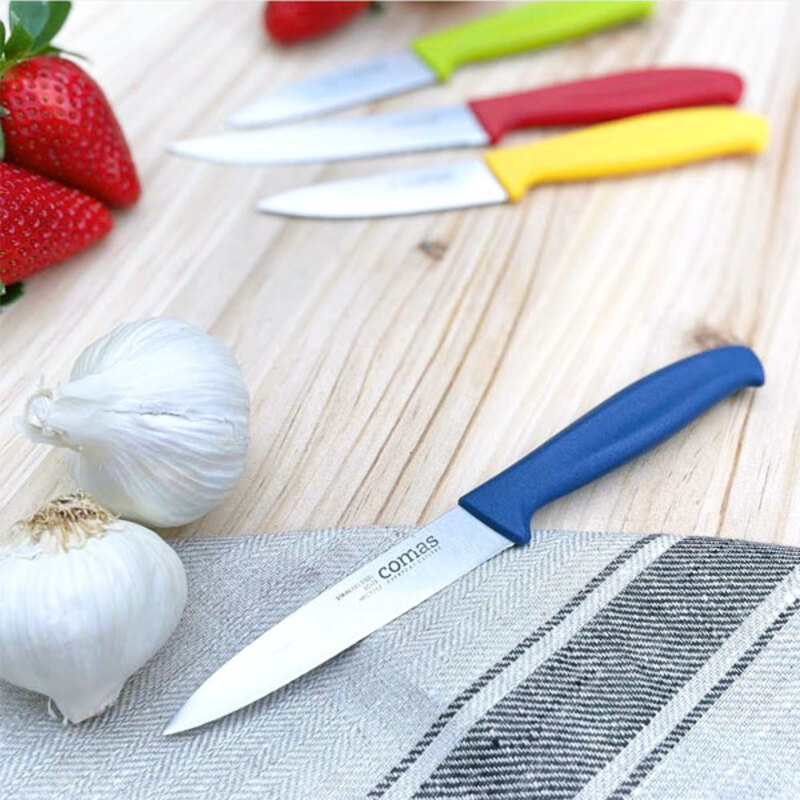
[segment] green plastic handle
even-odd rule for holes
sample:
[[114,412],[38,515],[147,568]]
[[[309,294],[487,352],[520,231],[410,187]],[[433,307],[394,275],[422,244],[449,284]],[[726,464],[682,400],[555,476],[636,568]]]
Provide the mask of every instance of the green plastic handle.
[[412,42],[412,48],[434,71],[441,81],[446,81],[457,67],[464,64],[543,47],[635,21],[647,16],[653,10],[654,2],[637,1],[540,2],[530,3],[433,34],[418,38]]

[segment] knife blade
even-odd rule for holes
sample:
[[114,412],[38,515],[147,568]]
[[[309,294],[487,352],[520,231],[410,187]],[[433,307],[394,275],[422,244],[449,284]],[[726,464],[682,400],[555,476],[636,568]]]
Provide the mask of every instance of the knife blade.
[[645,17],[653,8],[654,2],[604,2],[543,2],[529,3],[413,40],[409,49],[349,65],[341,69],[292,83],[259,99],[231,116],[228,121],[232,126],[249,127],[275,124],[327,113],[448,80],[454,70],[464,64],[543,47],[632,22]]
[[460,498],[458,506],[398,543],[284,619],[238,653],[201,685],[165,728],[166,735],[179,733],[205,724],[247,706],[325,662],[425,600],[492,557],[513,546],[529,543],[531,515],[544,505],[592,481],[665,440],[723,398],[747,386],[760,386],[765,379],[758,357],[747,347],[730,346],[702,352],[661,369],[620,391],[509,468]]
[[497,143],[506,133],[526,128],[589,124],[671,108],[738,103],[744,85],[737,74],[725,70],[689,68],[651,68],[612,74],[469,101],[463,104],[337,121],[310,122],[265,130],[239,131],[178,141],[169,145],[170,151],[179,155],[232,165],[286,164],[344,160],[463,146],[483,146]]
[[572,181],[650,171],[716,157],[763,150],[768,138],[767,120],[758,115],[722,106],[656,112],[605,123],[517,147],[494,149],[477,159],[356,179],[323,183],[284,192],[261,200],[257,208],[266,213],[305,218],[344,219],[371,218],[430,212],[519,201],[528,190],[537,184]]

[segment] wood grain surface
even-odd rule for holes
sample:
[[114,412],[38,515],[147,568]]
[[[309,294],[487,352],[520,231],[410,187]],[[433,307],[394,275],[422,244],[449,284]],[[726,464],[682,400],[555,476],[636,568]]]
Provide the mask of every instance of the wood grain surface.
[[[492,10],[491,3],[390,3],[328,39],[287,50],[269,45],[261,31],[259,3],[169,2],[78,2],[59,42],[90,57],[90,70],[107,91],[129,136],[144,185],[143,201],[133,210],[116,214],[116,230],[102,245],[30,281],[23,299],[0,313],[0,502],[5,525],[72,484],[62,453],[31,443],[16,432],[12,421],[42,377],[50,385],[64,380],[81,349],[119,323],[156,314],[183,317],[226,341],[240,360],[253,397],[252,445],[244,478],[233,498],[199,522],[176,533],[231,534],[347,524],[423,522],[446,510],[466,491],[521,456],[611,393],[659,366],[723,341],[754,346],[766,365],[767,385],[726,401],[653,453],[540,512],[535,526],[697,534],[800,544],[800,4],[769,2],[663,2],[651,21],[568,45],[459,71],[450,83],[374,104],[372,110],[400,110],[650,64],[722,66],[739,70],[748,82],[743,106],[769,115],[773,134],[767,153],[625,179],[536,189],[521,204],[391,220],[340,222],[289,221],[253,211],[258,198],[293,186],[464,157],[454,152],[331,165],[238,169],[193,162],[166,154],[169,140],[222,130],[225,114],[291,79],[401,46],[413,36]],[[512,144],[541,135],[528,133],[508,138]]]

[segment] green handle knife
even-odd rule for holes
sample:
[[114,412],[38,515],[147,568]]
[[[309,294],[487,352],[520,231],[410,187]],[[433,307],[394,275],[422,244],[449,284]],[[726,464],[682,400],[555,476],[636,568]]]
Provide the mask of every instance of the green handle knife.
[[358,63],[291,84],[256,101],[230,117],[229,123],[238,127],[253,127],[276,124],[331,112],[447,80],[456,68],[462,65],[544,47],[639,20],[651,12],[654,2],[630,0],[625,2],[590,2],[578,1],[528,3],[414,40],[406,50]]

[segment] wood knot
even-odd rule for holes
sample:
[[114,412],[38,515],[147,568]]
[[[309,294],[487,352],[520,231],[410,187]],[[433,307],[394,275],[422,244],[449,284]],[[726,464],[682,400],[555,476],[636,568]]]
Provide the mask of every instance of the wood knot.
[[738,338],[728,333],[723,332],[708,325],[701,323],[694,328],[689,337],[692,343],[703,350],[710,349],[735,344],[744,344]]
[[418,245],[418,249],[420,250],[434,260],[442,260],[448,249],[449,245],[444,242],[432,240],[430,241],[427,240],[422,242]]

